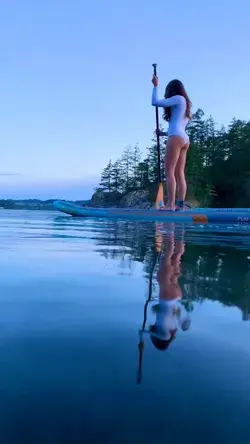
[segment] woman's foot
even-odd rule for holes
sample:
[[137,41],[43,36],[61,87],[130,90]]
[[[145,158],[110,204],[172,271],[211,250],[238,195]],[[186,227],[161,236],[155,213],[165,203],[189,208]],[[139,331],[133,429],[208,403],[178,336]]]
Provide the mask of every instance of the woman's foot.
[[160,211],[164,210],[162,211],[175,211],[175,208],[171,207],[167,205],[163,205],[165,206],[161,206],[159,209]]
[[175,211],[185,211],[185,208],[181,206],[177,205],[176,204]]
[[177,200],[176,203],[175,210],[178,211],[183,211],[184,209],[184,201],[182,200]]
[[178,211],[184,211],[192,208],[191,207],[191,206],[184,201],[178,200],[176,202],[175,210]]
[[181,201],[177,201],[176,204],[175,211],[183,211],[192,209],[192,207],[188,204],[185,202],[182,203]]

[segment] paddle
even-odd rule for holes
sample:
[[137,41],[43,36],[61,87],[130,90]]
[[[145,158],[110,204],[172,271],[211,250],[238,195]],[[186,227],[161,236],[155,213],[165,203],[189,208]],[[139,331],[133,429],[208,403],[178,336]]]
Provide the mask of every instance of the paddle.
[[[164,197],[162,181],[161,174],[161,166],[160,147],[160,137],[158,133],[159,129],[159,120],[158,107],[155,108],[156,120],[157,140],[157,144],[158,164],[158,191],[157,193],[155,205],[156,209],[160,209],[159,208],[164,205]],[[154,74],[156,77],[157,73],[157,65],[156,63],[152,64],[152,65],[154,69]]]
[[154,271],[158,258],[160,254],[156,252],[154,257],[154,261],[152,265],[151,272],[149,278],[149,290],[148,297],[145,303],[144,308],[144,313],[142,326],[139,332],[139,342],[138,346],[139,354],[139,361],[138,370],[137,383],[140,384],[142,379],[142,371],[143,357],[143,353],[145,345],[143,336],[144,334],[147,321],[147,311],[149,303],[152,301],[153,285],[153,277]]
[[[156,223],[155,241],[155,245],[154,258],[151,270],[149,277],[149,288],[148,297],[145,303],[144,308],[144,314],[142,326],[139,332],[139,342],[138,346],[139,354],[139,361],[138,370],[137,383],[140,384],[142,379],[143,354],[145,345],[144,339],[144,335],[146,327],[147,319],[147,312],[149,303],[152,301],[153,289],[153,277],[155,268],[157,263],[160,258],[162,252],[163,240],[163,236],[161,232],[157,232],[158,225]],[[159,224],[159,228],[161,227]]]

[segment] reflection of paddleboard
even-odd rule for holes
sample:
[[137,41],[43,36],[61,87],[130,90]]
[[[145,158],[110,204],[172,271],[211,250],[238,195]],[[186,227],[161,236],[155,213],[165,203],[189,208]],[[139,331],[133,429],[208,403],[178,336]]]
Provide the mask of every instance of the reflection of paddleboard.
[[169,221],[199,223],[209,223],[222,222],[241,223],[245,224],[250,223],[250,209],[208,209],[204,208],[200,209],[192,209],[184,211],[177,211],[159,210],[151,209],[147,210],[143,209],[108,208],[94,208],[86,207],[65,201],[55,201],[54,204],[55,208],[60,211],[76,217],[82,217],[120,219],[158,221]]

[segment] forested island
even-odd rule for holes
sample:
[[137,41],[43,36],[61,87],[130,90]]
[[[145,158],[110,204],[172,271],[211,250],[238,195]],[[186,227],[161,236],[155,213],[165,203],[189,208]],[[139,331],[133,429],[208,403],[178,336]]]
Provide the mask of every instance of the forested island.
[[[226,129],[223,125],[219,129],[211,116],[207,118],[202,110],[198,108],[187,128],[191,143],[188,155],[186,170],[188,185],[188,193],[187,200],[196,205],[218,207],[249,207],[250,195],[250,121],[245,121],[233,119]],[[139,194],[144,201],[154,202],[157,186],[157,154],[156,139],[152,138],[152,146],[147,147],[147,156],[143,159],[138,145],[126,148],[120,157],[114,163],[110,160],[102,172],[100,183],[92,199],[92,204],[97,206],[102,205],[111,206],[109,205],[130,206],[125,196]],[[161,161],[162,174],[164,178],[164,160],[165,142],[164,137],[161,141]]]
[[[207,118],[202,110],[198,108],[189,124],[187,130],[191,142],[187,159],[186,171],[188,186],[187,200],[194,206],[217,207],[249,207],[250,199],[250,121],[238,120],[234,118],[230,123],[227,128],[223,126],[218,128],[214,120],[211,116]],[[157,153],[156,138],[153,137],[151,145],[146,148],[147,155],[143,158],[139,146],[127,147],[115,162],[110,160],[102,172],[99,184],[90,200],[75,201],[75,203],[91,206],[148,207],[154,202],[157,190]],[[0,200],[0,208],[9,209],[54,210],[53,199],[43,201],[38,199],[14,200]],[[165,181],[164,166],[165,138],[161,138],[161,166],[162,176]]]
[[[0,199],[0,209],[21,210],[51,210],[55,211],[55,207],[53,205],[54,199],[45,200],[33,199],[13,200],[15,199]],[[81,201],[77,201],[74,203],[77,203],[81,205],[85,205],[90,204],[90,200],[85,200]]]

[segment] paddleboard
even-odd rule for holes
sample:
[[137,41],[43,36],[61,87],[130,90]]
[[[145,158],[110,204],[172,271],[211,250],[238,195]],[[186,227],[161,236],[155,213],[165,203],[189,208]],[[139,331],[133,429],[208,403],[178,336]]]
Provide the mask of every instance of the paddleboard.
[[169,221],[199,223],[223,223],[246,224],[250,223],[250,208],[236,208],[214,209],[205,208],[191,209],[184,211],[173,211],[149,209],[150,210],[142,209],[112,208],[94,208],[86,207],[70,202],[58,200],[54,202],[54,207],[61,212],[68,214],[75,217],[101,218],[116,219],[156,221],[167,222]]

